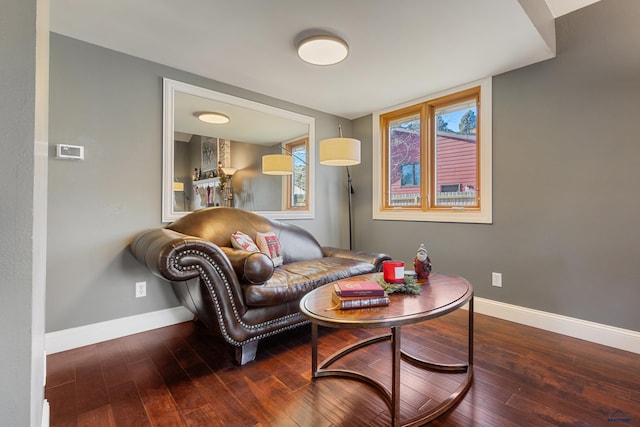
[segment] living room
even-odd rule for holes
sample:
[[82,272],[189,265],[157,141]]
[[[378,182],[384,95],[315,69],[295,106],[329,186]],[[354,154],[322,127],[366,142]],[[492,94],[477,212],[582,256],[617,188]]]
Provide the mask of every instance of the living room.
[[[138,320],[138,327],[145,328],[143,319],[153,324],[155,312],[174,321],[179,303],[168,286],[141,266],[128,252],[127,245],[138,232],[160,225],[162,147],[162,76],[315,117],[317,141],[336,136],[339,123],[346,135],[362,140],[362,163],[352,168],[355,248],[388,253],[395,258],[411,262],[420,243],[426,244],[436,271],[452,272],[468,279],[474,286],[480,312],[639,353],[640,315],[637,309],[640,275],[635,265],[638,228],[631,225],[640,206],[632,186],[639,175],[634,163],[640,149],[634,140],[638,110],[636,95],[639,82],[636,23],[640,10],[632,1],[602,0],[556,19],[556,57],[492,77],[493,223],[485,224],[373,220],[373,114],[368,114],[351,120],[277,99],[54,33],[50,37],[48,146],[64,143],[86,147],[84,161],[64,161],[48,156],[46,224],[46,309],[42,311],[47,343],[58,342],[58,351],[73,348],[77,335],[98,335],[106,328]],[[316,218],[293,221],[330,245],[348,247],[345,177],[337,168],[316,167]],[[27,331],[40,329],[31,320],[16,315],[14,292],[20,302],[30,298],[32,280],[26,297],[24,291],[25,282],[12,277],[19,284],[9,286],[2,298],[3,324],[28,323]],[[4,158],[7,182],[16,182],[16,161]],[[135,282],[146,281],[147,297],[133,299]],[[491,272],[503,273],[503,287],[491,286]],[[8,197],[8,204],[23,208],[23,196]],[[18,358],[31,359],[31,345],[18,351]],[[3,366],[15,369],[14,356],[2,356]],[[5,389],[29,387],[17,379]],[[33,170],[27,169],[21,180],[33,178]],[[18,253],[32,248],[10,245]],[[32,289],[44,301],[40,285]],[[3,328],[3,338],[16,336]]]

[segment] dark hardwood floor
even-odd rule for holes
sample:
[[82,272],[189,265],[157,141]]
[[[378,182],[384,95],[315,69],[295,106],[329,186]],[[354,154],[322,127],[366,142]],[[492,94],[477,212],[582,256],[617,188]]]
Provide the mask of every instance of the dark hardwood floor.
[[[225,344],[197,322],[188,322],[48,356],[46,396],[51,407],[51,426],[389,426],[389,410],[380,397],[367,385],[351,380],[327,378],[310,381],[310,327],[306,326],[261,342],[256,361],[242,367],[233,365],[225,355]],[[474,380],[470,390],[459,405],[432,423],[438,426],[640,426],[640,355],[622,351],[482,315],[475,314]],[[436,320],[403,328],[403,348],[424,354],[440,362],[465,362],[467,311],[459,310]],[[407,418],[445,398],[457,386],[460,374],[424,373],[407,364],[402,367],[402,419]],[[389,345],[386,341],[349,357],[343,361],[378,378],[390,379]],[[325,357],[347,344],[384,331],[378,330],[331,330],[323,328],[320,337],[321,357]]]

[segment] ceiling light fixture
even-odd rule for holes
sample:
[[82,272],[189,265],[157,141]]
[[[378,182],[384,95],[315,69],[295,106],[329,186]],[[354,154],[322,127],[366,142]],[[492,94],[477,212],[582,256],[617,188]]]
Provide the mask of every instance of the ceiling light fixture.
[[214,124],[225,124],[230,122],[230,118],[222,113],[212,112],[198,112],[194,114],[199,120],[207,123]]
[[347,43],[343,40],[335,36],[325,35],[317,35],[305,38],[298,43],[297,51],[300,58],[306,62],[316,65],[333,65],[342,61],[348,56],[349,50]]

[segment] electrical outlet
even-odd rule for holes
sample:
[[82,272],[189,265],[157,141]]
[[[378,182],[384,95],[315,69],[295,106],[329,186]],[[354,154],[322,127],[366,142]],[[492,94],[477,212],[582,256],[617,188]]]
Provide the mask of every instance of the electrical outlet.
[[502,287],[502,273],[500,273],[492,272],[492,286],[497,287]]
[[136,282],[135,287],[135,296],[136,298],[145,297],[146,295],[146,281],[142,282]]

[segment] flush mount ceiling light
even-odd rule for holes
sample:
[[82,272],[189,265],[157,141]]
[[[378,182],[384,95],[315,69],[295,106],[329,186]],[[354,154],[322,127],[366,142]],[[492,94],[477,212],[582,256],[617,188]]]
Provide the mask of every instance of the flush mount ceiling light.
[[333,65],[342,61],[347,57],[349,50],[347,43],[343,40],[335,36],[325,35],[315,35],[301,40],[298,44],[298,54],[300,58],[306,62],[316,65]]
[[221,113],[211,112],[198,112],[194,114],[199,120],[207,123],[216,124],[224,124],[229,123],[230,119],[229,117]]

